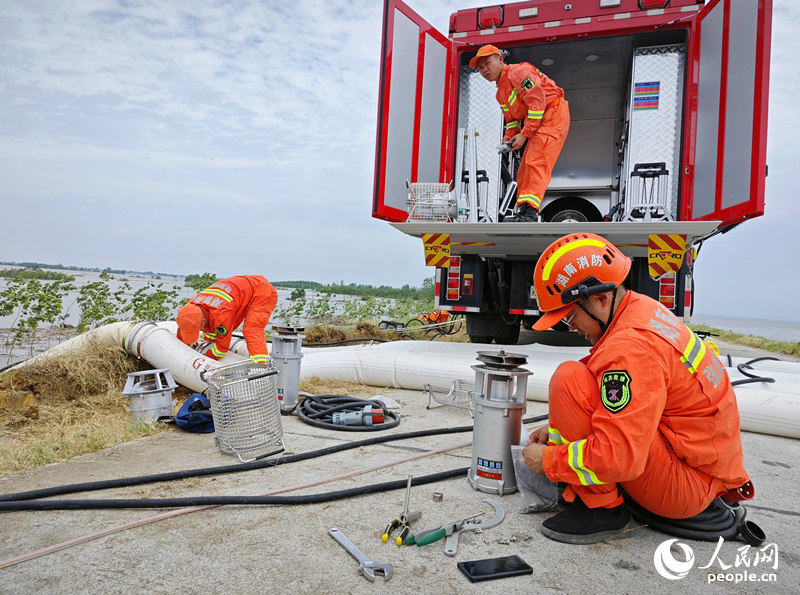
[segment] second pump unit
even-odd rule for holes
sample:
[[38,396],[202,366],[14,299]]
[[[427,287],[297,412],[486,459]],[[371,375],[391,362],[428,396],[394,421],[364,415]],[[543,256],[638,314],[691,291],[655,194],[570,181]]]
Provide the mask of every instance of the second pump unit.
[[502,495],[518,491],[510,447],[520,443],[523,416],[526,410],[526,400],[527,377],[533,373],[520,367],[528,362],[525,355],[500,351],[479,351],[477,358],[483,364],[471,366],[475,373],[475,391],[472,398],[474,409],[473,445],[471,466],[468,477],[470,484],[475,490]]

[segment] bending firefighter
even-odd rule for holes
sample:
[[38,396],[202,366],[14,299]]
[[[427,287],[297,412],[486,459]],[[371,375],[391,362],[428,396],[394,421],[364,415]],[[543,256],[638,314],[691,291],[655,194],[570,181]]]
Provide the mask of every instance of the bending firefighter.
[[523,454],[530,469],[554,481],[567,483],[563,496],[570,506],[542,523],[542,533],[555,540],[577,544],[594,543],[624,531],[629,523],[629,513],[623,505],[623,494],[651,513],[670,519],[691,519],[708,508],[717,497],[729,502],[752,498],[752,485],[744,468],[736,397],[724,367],[700,339],[665,307],[649,297],[627,290],[622,284],[631,268],[631,260],[604,238],[587,232],[560,237],[543,252],[534,270],[534,284],[540,310],[545,314],[533,325],[535,330],[546,330],[562,320],[581,334],[593,345],[588,356],[577,362],[565,362],[557,368],[549,384],[549,426],[532,431]]
[[179,309],[177,316],[178,329],[177,337],[189,346],[197,341],[202,330],[204,339],[213,343],[205,355],[217,360],[221,359],[229,350],[232,332],[244,323],[242,328],[251,361],[264,364],[269,356],[264,330],[276,305],[278,297],[275,289],[263,276],[236,276],[221,280],[201,292],[189,302]]
[[487,80],[497,84],[496,98],[501,108],[505,123],[503,142],[511,143],[511,150],[517,150],[527,142],[517,176],[517,199],[514,216],[506,217],[504,221],[520,222],[537,221],[543,197],[551,179],[552,171],[568,134],[570,120],[568,104],[562,89],[536,67],[526,62],[518,64],[505,64],[500,50],[492,45],[483,45],[469,63],[471,68],[477,67],[480,74]]

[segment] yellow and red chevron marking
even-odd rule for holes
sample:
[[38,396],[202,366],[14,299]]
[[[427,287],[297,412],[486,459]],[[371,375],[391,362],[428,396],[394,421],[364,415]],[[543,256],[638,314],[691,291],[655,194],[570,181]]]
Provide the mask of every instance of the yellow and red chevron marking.
[[686,236],[677,234],[654,234],[649,235],[648,250],[648,258],[649,274],[651,278],[657,279],[666,274],[676,272],[681,268],[686,248]]
[[425,260],[426,266],[448,267],[450,255],[450,238],[449,234],[423,234],[422,238],[424,246]]

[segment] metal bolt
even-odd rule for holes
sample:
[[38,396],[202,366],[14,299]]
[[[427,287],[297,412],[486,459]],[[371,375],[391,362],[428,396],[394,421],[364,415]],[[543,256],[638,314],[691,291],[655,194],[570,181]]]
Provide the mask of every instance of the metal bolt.
[[432,496],[434,502],[440,502],[443,500],[443,496],[442,492],[436,491],[435,493],[434,491]]

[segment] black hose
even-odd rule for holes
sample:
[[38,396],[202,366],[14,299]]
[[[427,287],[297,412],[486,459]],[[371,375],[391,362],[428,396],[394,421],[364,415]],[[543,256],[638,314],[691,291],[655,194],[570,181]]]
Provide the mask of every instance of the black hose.
[[740,535],[748,543],[759,548],[766,539],[764,532],[753,522],[745,521],[746,511],[740,502],[728,504],[720,498],[715,499],[705,510],[693,517],[682,519],[672,519],[655,514],[642,506],[622,489],[625,505],[634,519],[656,530],[673,536],[702,541],[716,541],[721,537],[725,539],[733,539]]
[[[394,412],[384,409],[384,405],[378,400],[365,400],[343,395],[320,395],[306,397],[297,410],[298,417],[307,424],[326,429],[341,431],[378,431],[396,427],[400,422],[399,416]],[[372,425],[342,425],[334,423],[334,413],[341,412],[348,412],[357,413],[363,411],[367,405],[371,405],[374,409],[383,409],[381,415],[385,418],[389,418],[393,421],[375,422],[376,413],[372,413],[373,421]]]
[[349,339],[331,342],[321,343],[303,343],[303,347],[307,347],[311,348],[346,344],[354,343],[375,342],[389,342],[385,339],[373,338],[359,338],[355,339]]
[[[223,496],[189,497],[154,499],[109,499],[87,500],[32,500],[12,502],[0,502],[0,511],[41,511],[64,510],[110,509],[145,508],[178,508],[195,506],[246,505],[292,505],[315,504],[349,498],[366,494],[378,493],[407,487],[408,479],[387,482],[325,493],[296,496]],[[467,474],[469,467],[464,467],[443,472],[412,478],[412,485],[423,485]]]
[[766,360],[781,361],[777,358],[772,356],[765,356],[763,357],[755,358],[743,363],[737,365],[737,369],[742,375],[748,377],[746,378],[730,382],[732,386],[736,386],[746,384],[758,382],[771,383],[775,383],[775,378],[757,376],[746,371],[752,369],[751,363],[752,364],[756,362]]
[[[4,502],[35,499],[75,493],[140,485],[198,477],[242,472],[261,469],[289,463],[297,462],[360,447],[406,439],[471,431],[474,426],[460,426],[451,428],[438,428],[430,430],[421,430],[399,434],[384,435],[293,455],[238,464],[169,472],[136,477],[123,478],[58,486],[16,493],[0,495],[0,502]],[[524,424],[547,420],[547,414],[521,420]]]

